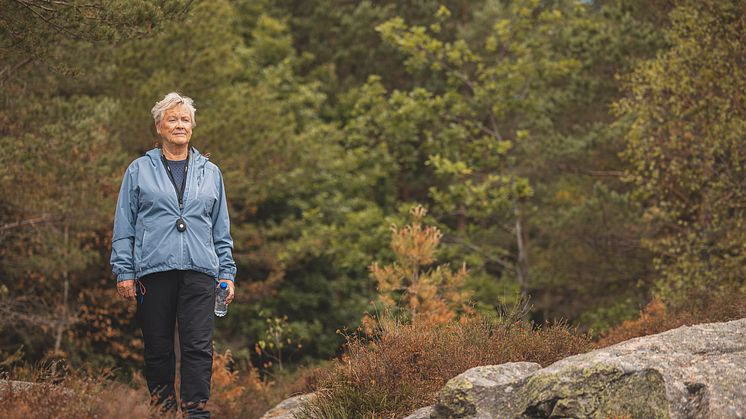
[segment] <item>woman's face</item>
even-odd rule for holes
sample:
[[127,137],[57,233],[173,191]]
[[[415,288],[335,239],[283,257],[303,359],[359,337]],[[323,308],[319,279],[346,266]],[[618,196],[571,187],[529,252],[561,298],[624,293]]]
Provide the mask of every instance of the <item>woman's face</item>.
[[163,117],[160,122],[155,126],[158,133],[165,141],[174,145],[185,145],[189,143],[192,133],[192,119],[190,113],[186,107],[180,104],[173,107],[165,111]]

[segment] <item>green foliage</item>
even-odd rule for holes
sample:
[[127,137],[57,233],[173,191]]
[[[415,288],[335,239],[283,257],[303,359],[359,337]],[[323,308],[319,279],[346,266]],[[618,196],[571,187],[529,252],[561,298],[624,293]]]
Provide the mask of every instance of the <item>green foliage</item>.
[[672,24],[665,34],[671,47],[653,59],[641,63],[627,79],[627,96],[617,104],[617,110],[626,129],[627,145],[624,155],[630,162],[628,177],[635,187],[635,197],[645,206],[644,220],[653,227],[643,243],[655,253],[654,267],[662,274],[657,286],[663,298],[680,299],[693,289],[699,291],[734,287],[744,291],[744,231],[744,157],[743,137],[746,130],[742,92],[746,86],[746,78],[740,70],[746,51],[741,37],[746,29],[746,18],[741,1],[684,1],[670,13]]
[[[370,77],[368,83],[346,98],[351,109],[346,127],[350,147],[364,147],[380,161],[396,163],[389,166],[400,198],[429,202],[434,215],[444,227],[447,260],[466,261],[473,270],[471,282],[478,300],[490,307],[509,301],[515,289],[536,294],[543,316],[577,317],[587,305],[613,303],[614,299],[629,297],[614,293],[599,301],[609,284],[618,284],[637,299],[645,297],[627,285],[645,278],[648,256],[633,244],[640,233],[634,227],[637,214],[625,197],[624,185],[618,182],[620,145],[618,131],[609,131],[608,122],[612,117],[605,106],[618,97],[616,82],[609,75],[609,67],[621,71],[631,67],[632,53],[647,54],[660,43],[651,24],[629,18],[628,11],[612,1],[597,14],[574,2],[539,3],[530,1],[492,2],[475,11],[472,20],[458,28],[456,39],[441,27],[449,21],[448,8],[435,13],[430,25],[407,24],[403,18],[393,18],[377,27],[383,39],[403,52],[415,88],[387,91],[379,77]],[[592,240],[610,231],[596,222],[601,204],[617,215],[608,246],[582,246],[583,253],[568,254],[564,244]],[[573,302],[560,312],[555,299],[559,293]],[[632,269],[602,272],[594,267],[611,264]],[[590,281],[578,279],[576,265],[583,264]],[[597,191],[612,191],[600,197]]]
[[283,358],[287,363],[288,351],[291,347],[298,349],[302,348],[302,344],[297,341],[292,325],[289,324],[287,316],[282,317],[266,318],[266,329],[264,334],[264,338],[259,340],[255,346],[255,350],[260,356],[270,359],[264,363],[263,367],[268,369],[275,361],[281,373],[283,370]]
[[[681,2],[671,15],[668,3],[641,1],[437,0],[337,2],[285,0],[4,2],[0,10],[0,181],[0,275],[1,353],[14,354],[22,344],[26,360],[62,355],[73,363],[128,367],[140,365],[140,345],[131,307],[116,298],[108,264],[112,210],[123,168],[156,141],[149,109],[165,93],[176,90],[196,99],[197,111],[193,144],[220,166],[225,176],[239,276],[231,314],[217,323],[216,341],[231,348],[239,361],[260,365],[279,355],[281,335],[303,345],[292,349],[291,363],[333,356],[343,342],[336,330],[356,327],[376,294],[368,265],[393,263],[398,256],[389,247],[389,224],[403,225],[414,202],[432,209],[428,221],[442,230],[438,259],[455,266],[469,266],[466,284],[481,314],[493,318],[521,294],[532,294],[534,319],[568,318],[605,328],[626,318],[649,298],[655,254],[663,295],[709,284],[742,286],[741,155],[743,77],[735,70],[744,51],[738,37],[744,23],[736,2]],[[274,341],[275,352],[255,353],[255,343]],[[618,100],[617,115],[608,108]],[[631,184],[621,180],[626,168]]]
[[154,33],[163,22],[184,16],[193,0],[137,1],[121,0],[111,1],[95,0],[83,2],[71,0],[50,2],[49,1],[4,1],[0,13],[0,48],[8,65],[0,75],[2,81],[12,77],[20,68],[34,62],[39,62],[70,74],[79,73],[81,69],[76,62],[70,62],[71,55],[62,45],[75,40],[84,43],[110,43]]
[[[9,336],[18,336],[34,356],[39,356],[43,346],[54,348],[55,355],[62,353],[61,340],[80,319],[76,295],[82,295],[90,285],[96,288],[105,275],[90,269],[103,263],[100,250],[105,245],[108,232],[102,231],[110,222],[110,208],[114,205],[120,176],[116,168],[124,162],[122,151],[110,144],[110,121],[118,109],[114,100],[98,100],[83,95],[65,98],[50,98],[43,101],[27,101],[5,111],[5,115],[19,124],[0,138],[0,145],[5,151],[0,158],[0,184],[4,193],[0,218],[3,228],[0,237],[3,276],[9,278],[3,302],[4,307],[13,307],[9,317],[0,323],[2,329],[19,328]],[[84,334],[83,341],[104,339],[107,330],[96,329]],[[108,315],[122,313],[121,307],[106,305]],[[126,358],[129,350],[112,352]]]

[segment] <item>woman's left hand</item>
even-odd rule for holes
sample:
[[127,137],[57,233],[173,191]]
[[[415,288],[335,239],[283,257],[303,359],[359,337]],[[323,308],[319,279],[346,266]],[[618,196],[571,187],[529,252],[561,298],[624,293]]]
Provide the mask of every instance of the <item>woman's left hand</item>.
[[225,279],[221,279],[217,285],[218,287],[221,283],[225,282],[227,285],[229,291],[227,296],[226,299],[226,304],[230,304],[234,298],[234,292],[235,294],[234,286],[234,282],[230,280]]

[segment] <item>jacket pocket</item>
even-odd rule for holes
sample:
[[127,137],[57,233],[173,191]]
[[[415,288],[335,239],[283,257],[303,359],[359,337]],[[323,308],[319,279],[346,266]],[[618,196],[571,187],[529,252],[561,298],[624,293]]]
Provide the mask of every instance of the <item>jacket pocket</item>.
[[217,199],[212,197],[206,196],[202,198],[203,204],[203,214],[208,217],[210,218],[212,217],[213,207]]
[[144,225],[140,224],[136,230],[136,234],[133,252],[133,259],[135,270],[137,271],[141,270],[143,253],[142,249],[145,238],[145,233],[146,229]]
[[214,266],[218,266],[219,262],[218,258],[214,244],[212,232],[212,225],[208,223],[208,236],[206,242],[211,261]]
[[153,248],[152,239],[152,235],[150,229],[146,226],[144,230],[141,242],[140,257],[141,266],[145,260],[152,252],[152,246]]

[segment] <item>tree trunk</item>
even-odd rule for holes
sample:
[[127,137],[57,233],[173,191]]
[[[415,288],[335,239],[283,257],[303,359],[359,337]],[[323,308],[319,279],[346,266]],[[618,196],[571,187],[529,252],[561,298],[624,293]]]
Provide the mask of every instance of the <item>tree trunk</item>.
[[[63,279],[63,294],[61,304],[61,316],[57,323],[57,328],[54,349],[54,356],[61,356],[61,340],[69,322],[68,315],[69,317],[68,307],[69,285],[69,274],[67,269],[64,269],[62,273]],[[67,251],[69,243],[69,229],[68,225],[65,225],[64,230],[64,236],[65,256],[69,252]]]
[[517,204],[514,205],[515,225],[515,229],[518,251],[518,256],[516,266],[516,271],[520,288],[521,297],[525,299],[528,297],[529,274],[528,273],[528,256],[523,217]]

